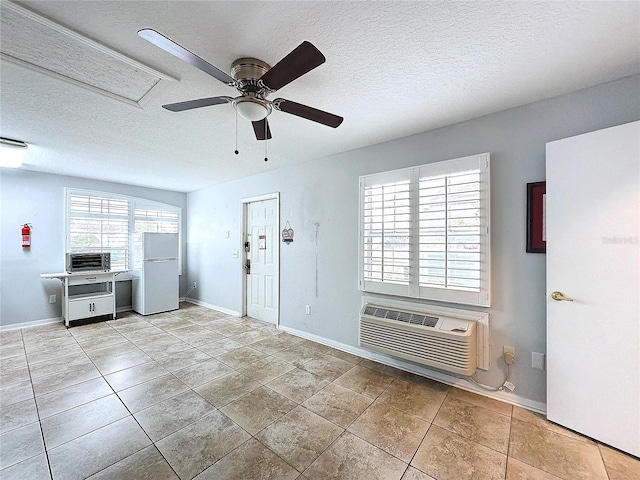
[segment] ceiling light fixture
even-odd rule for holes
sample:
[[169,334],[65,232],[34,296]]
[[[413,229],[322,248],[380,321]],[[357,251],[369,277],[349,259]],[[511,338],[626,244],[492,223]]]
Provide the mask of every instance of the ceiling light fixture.
[[239,97],[233,100],[233,104],[237,112],[244,118],[250,121],[258,121],[264,119],[271,113],[272,109],[271,105],[267,102],[253,97]]
[[0,137],[0,167],[17,168],[21,166],[28,145],[24,142],[7,138]]

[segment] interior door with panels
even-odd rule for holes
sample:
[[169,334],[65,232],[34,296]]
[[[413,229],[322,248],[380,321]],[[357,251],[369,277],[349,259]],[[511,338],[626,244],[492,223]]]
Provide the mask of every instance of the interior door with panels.
[[277,207],[277,199],[261,200],[247,204],[247,241],[250,249],[246,254],[248,263],[244,266],[247,278],[246,303],[247,316],[277,325],[278,318],[279,288],[278,284],[279,254]]

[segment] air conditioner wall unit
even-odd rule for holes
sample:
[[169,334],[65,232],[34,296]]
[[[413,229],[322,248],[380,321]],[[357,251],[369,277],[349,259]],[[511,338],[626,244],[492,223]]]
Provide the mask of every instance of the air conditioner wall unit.
[[466,376],[472,375],[478,367],[478,336],[478,326],[476,321],[438,313],[431,314],[426,311],[415,311],[366,303],[360,313],[359,336],[359,345],[363,347],[439,369]]

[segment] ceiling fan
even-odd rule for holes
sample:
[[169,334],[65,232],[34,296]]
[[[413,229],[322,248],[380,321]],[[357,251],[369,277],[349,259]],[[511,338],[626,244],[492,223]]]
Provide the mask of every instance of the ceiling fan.
[[325,62],[325,56],[310,42],[305,41],[272,67],[260,60],[252,58],[240,58],[231,64],[231,76],[219,69],[153,29],[142,29],[137,33],[140,37],[208,74],[229,86],[235,87],[241,95],[236,97],[224,96],[211,97],[164,105],[165,109],[177,112],[215,105],[231,103],[239,114],[244,118],[251,121],[257,140],[271,139],[267,117],[274,109],[335,128],[343,122],[342,117],[282,98],[267,100],[267,96],[305,74]]

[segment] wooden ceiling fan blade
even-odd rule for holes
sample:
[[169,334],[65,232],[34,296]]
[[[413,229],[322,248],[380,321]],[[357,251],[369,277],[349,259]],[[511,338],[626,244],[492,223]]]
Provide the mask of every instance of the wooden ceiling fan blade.
[[235,86],[235,80],[225,72],[219,69],[178,44],[174,42],[167,37],[152,29],[143,29],[137,32],[140,37],[180,59],[188,63],[224,83],[231,86]]
[[272,102],[274,108],[283,112],[298,116],[309,120],[329,126],[336,129],[343,121],[343,117],[338,116],[324,111],[291,101],[279,98]]
[[260,80],[269,89],[274,91],[279,89],[325,62],[326,60],[324,56],[314,45],[307,41],[304,41],[263,75]]
[[252,123],[255,135],[257,140],[265,140],[265,130],[266,132],[266,139],[270,139],[272,138],[270,130],[266,116],[264,119],[257,121],[253,121]]
[[177,112],[215,105],[228,103],[232,101],[232,97],[221,96],[217,97],[212,97],[193,100],[170,104],[164,105],[162,107],[173,112]]

